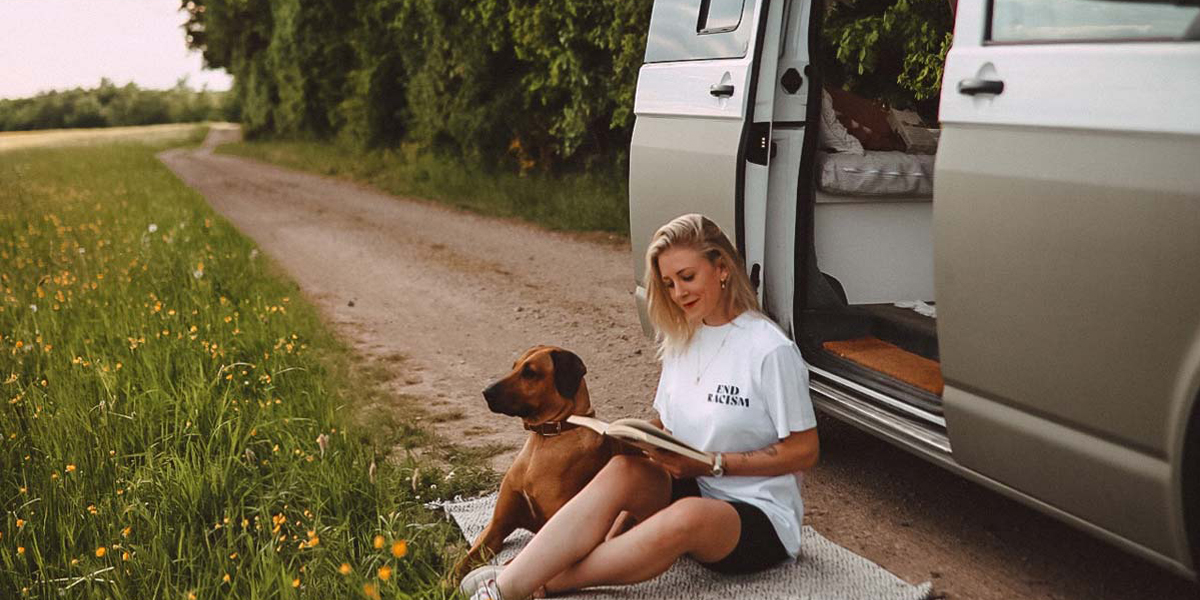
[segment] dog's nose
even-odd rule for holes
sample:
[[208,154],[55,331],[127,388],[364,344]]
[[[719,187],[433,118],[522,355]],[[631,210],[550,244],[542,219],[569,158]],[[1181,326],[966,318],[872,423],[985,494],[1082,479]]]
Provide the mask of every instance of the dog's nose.
[[484,390],[483,390],[482,394],[490,407],[496,399],[498,395],[498,384],[492,384]]

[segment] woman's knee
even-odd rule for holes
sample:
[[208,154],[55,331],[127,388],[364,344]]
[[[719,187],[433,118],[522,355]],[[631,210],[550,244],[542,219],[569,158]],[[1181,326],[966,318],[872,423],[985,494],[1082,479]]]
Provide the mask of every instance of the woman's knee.
[[728,539],[736,540],[740,532],[740,520],[736,511],[727,503],[715,500],[695,497],[688,497],[676,501],[654,516],[656,534],[664,545],[670,546],[682,551],[691,551]]
[[670,499],[671,482],[670,477],[664,470],[648,459],[636,456],[619,455],[612,458],[584,490],[590,493],[602,493],[614,499],[618,498],[622,509],[629,510],[637,519],[643,519],[667,504]]

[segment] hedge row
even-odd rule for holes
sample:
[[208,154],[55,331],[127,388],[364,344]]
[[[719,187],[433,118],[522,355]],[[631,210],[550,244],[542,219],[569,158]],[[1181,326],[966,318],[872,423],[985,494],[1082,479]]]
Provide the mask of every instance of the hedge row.
[[193,0],[183,3],[189,14],[188,43],[202,51],[208,65],[232,72],[247,136],[343,137],[369,148],[410,142],[488,164],[503,164],[523,170],[584,167],[597,160],[610,164],[625,154],[631,130],[634,87],[643,52],[652,0],[230,0]]

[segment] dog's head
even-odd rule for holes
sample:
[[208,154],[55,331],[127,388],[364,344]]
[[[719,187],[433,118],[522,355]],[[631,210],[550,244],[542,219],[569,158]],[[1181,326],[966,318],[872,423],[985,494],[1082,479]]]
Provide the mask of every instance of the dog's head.
[[535,346],[524,353],[514,364],[511,372],[485,389],[483,395],[491,411],[506,415],[520,417],[528,424],[534,425],[553,420],[561,420],[579,408],[586,410],[591,406],[579,406],[581,401],[586,403],[586,389],[583,380],[587,368],[575,353],[560,348],[548,346]]

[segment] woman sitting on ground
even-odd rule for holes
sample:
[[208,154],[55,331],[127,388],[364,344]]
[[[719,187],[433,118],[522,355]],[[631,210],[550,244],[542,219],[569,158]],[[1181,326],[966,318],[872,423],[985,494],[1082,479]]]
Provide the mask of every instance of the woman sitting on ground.
[[[801,546],[801,473],[813,467],[819,455],[816,422],[808,391],[807,369],[794,342],[762,313],[742,263],[726,235],[710,219],[696,214],[678,217],[655,232],[646,255],[649,316],[659,336],[662,373],[653,405],[659,416],[653,422],[694,447],[716,454],[712,465],[663,451],[644,456],[619,455],[553,517],[507,567],[483,566],[465,577],[461,588],[475,600],[519,600],[600,585],[631,584],[657,577],[685,553],[713,571],[749,574],[795,558]],[[635,525],[623,532],[622,521],[631,518]]]

